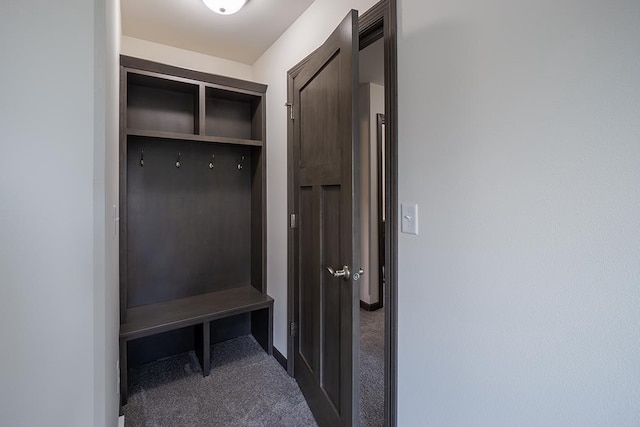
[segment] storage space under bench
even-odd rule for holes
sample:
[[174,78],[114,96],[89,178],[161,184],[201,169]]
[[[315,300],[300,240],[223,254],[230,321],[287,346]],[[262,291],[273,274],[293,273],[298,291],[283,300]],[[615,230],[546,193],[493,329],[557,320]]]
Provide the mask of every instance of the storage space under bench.
[[211,333],[210,326],[212,321],[246,313],[250,313],[250,332],[268,354],[272,355],[273,299],[249,286],[222,291],[209,293],[162,303],[142,306],[127,310],[128,323],[121,325],[120,335],[121,382],[120,386],[122,403],[126,404],[128,392],[127,367],[129,341],[188,327],[195,326],[195,348],[204,376],[210,373],[210,357]]

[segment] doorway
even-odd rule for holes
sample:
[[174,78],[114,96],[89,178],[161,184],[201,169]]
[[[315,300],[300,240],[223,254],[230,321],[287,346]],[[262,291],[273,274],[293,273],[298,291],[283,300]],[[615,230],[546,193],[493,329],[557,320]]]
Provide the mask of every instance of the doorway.
[[385,112],[384,49],[384,37],[359,50],[359,104],[360,156],[360,243],[361,263],[366,274],[360,279],[359,353],[360,405],[359,409],[361,426],[382,426],[384,422],[384,386],[385,310],[383,306],[384,294],[384,181],[384,148],[382,144],[384,140],[384,127],[379,123]]
[[[377,217],[384,218],[384,222],[374,221],[373,228],[383,228],[375,233],[381,239],[376,241],[375,254],[377,258],[373,282],[375,286],[367,288],[367,292],[375,293],[379,309],[383,315],[383,391],[384,410],[382,421],[376,425],[396,426],[396,406],[397,301],[396,297],[397,235],[397,172],[397,88],[396,65],[396,0],[382,0],[358,18],[353,26],[357,39],[354,51],[360,52],[377,43],[383,52],[384,108],[383,112],[385,120],[380,132],[385,136],[378,137],[378,115],[373,118],[376,147],[379,139],[383,145],[385,157],[380,176],[376,176],[374,187],[381,207],[367,205],[367,209],[374,209]],[[299,254],[293,247],[300,241],[296,226],[302,226],[296,221],[305,221],[296,215],[302,189],[294,187],[294,159],[299,160],[294,154],[295,138],[300,138],[300,128],[295,127],[293,117],[300,115],[300,85],[296,88],[295,80],[301,72],[306,73],[305,79],[313,79],[312,73],[322,73],[332,57],[321,59],[313,56],[319,51],[327,49],[323,46],[289,71],[288,76],[288,104],[291,109],[291,119],[288,123],[288,159],[289,163],[288,188],[289,211],[292,215],[289,233],[288,272],[288,313],[291,329],[288,345],[287,366],[290,375],[298,376],[297,365],[302,363],[299,353],[297,361],[295,356],[300,342],[297,338],[299,315],[296,298],[300,297],[296,276],[300,274]],[[355,344],[352,370],[354,374],[348,393],[353,396],[352,405],[361,407],[360,394],[359,331],[360,288],[356,284],[353,288],[353,310],[345,319],[353,320],[352,329]],[[355,158],[354,168],[358,181],[362,177],[360,169],[362,163]],[[359,266],[351,265],[353,272],[351,285],[361,277],[357,274]],[[388,189],[383,195],[378,191],[377,179],[382,179],[381,187]],[[364,272],[364,278],[371,274],[371,265]],[[325,267],[323,262],[316,266],[318,273]],[[362,235],[359,231],[354,234],[354,241]],[[349,272],[345,276],[337,276],[348,282]],[[359,263],[361,259],[359,254],[353,258]],[[326,277],[312,280],[327,281]],[[309,195],[309,207],[313,203]],[[294,93],[298,95],[296,105]],[[360,241],[354,247],[360,248]],[[310,381],[309,375],[304,381]]]

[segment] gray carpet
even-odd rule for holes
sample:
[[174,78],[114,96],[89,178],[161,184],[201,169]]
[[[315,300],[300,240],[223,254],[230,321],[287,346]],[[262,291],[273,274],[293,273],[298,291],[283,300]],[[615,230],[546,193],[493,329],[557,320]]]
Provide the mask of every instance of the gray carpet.
[[360,310],[360,425],[368,427],[384,426],[384,308],[373,311]]
[[317,425],[297,384],[278,363],[274,358],[265,353],[252,336],[246,336],[212,346],[211,374],[203,378],[195,353],[191,352],[150,363],[130,371],[130,392],[128,404],[123,408],[126,427],[158,427],[253,426],[304,427]]
[[[251,336],[246,336],[212,346],[211,375],[203,377],[195,354],[191,352],[153,362],[130,370],[130,391],[128,404],[123,408],[126,427],[211,427],[215,426],[236,427],[312,427],[317,425],[297,384],[278,363],[274,358],[267,355]],[[361,336],[360,363],[360,414],[361,426],[374,427],[383,425],[384,407],[384,310],[380,309],[373,312],[360,311],[360,332]]]

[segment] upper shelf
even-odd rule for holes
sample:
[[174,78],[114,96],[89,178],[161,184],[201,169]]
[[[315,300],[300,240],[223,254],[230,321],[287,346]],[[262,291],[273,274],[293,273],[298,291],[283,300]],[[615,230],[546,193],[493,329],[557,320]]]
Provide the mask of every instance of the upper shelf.
[[126,69],[124,73],[126,85],[126,103],[124,128],[148,132],[145,136],[157,136],[157,132],[168,133],[159,137],[205,142],[212,142],[251,145],[260,145],[264,138],[264,113],[263,94],[249,93],[240,89],[224,89],[202,82],[197,82],[174,76],[163,76],[155,72]]
[[190,134],[172,132],[148,130],[130,129],[126,129],[127,136],[134,136],[151,138],[177,140],[207,143],[215,143],[241,145],[250,146],[262,146],[263,142],[260,140],[247,139],[213,136]]

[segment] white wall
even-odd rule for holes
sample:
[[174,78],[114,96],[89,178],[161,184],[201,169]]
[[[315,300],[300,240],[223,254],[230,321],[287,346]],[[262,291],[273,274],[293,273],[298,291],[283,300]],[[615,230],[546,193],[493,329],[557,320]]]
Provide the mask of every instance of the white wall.
[[267,273],[268,293],[275,299],[274,312],[274,346],[286,357],[287,343],[287,172],[287,118],[285,105],[286,99],[286,72],[323,43],[352,8],[359,10],[361,14],[375,4],[376,0],[316,0],[300,17],[253,65],[253,75],[255,80],[269,85],[267,96],[267,218]]
[[399,235],[399,426],[434,425],[639,425],[640,409],[640,183],[640,3],[635,0],[419,0],[399,0],[399,201],[420,204],[420,236]]
[[369,305],[379,302],[379,252],[378,247],[379,243],[378,236],[378,168],[377,145],[377,114],[384,113],[384,87],[373,83],[361,83],[359,89],[360,102],[359,107],[360,122],[361,158],[360,210],[361,266],[366,273],[360,278],[360,299]]
[[106,374],[105,387],[105,409],[106,413],[105,426],[109,427],[116,425],[119,412],[120,397],[119,392],[119,379],[116,375],[116,364],[119,364],[119,330],[120,326],[119,291],[119,224],[115,218],[119,218],[119,130],[120,74],[119,69],[120,33],[120,0],[107,0],[107,33],[108,41],[106,51],[106,71],[107,75],[106,112],[105,118],[106,122],[105,173],[106,190],[105,221],[106,255],[105,320],[105,340],[106,344],[105,365]]
[[0,340],[0,426],[88,426],[94,423],[94,152],[95,107],[105,102],[95,84],[101,71],[94,69],[94,36],[103,37],[95,23],[105,15],[94,9],[94,2],[67,0],[63,2],[3,2],[0,8],[0,51],[4,60],[0,72],[0,122],[3,165],[0,169]]
[[144,59],[193,70],[247,80],[252,80],[252,67],[249,65],[225,59],[152,42],[123,35],[121,39],[121,54]]
[[119,403],[116,370],[118,360],[119,310],[118,227],[116,222],[118,199],[119,120],[119,77],[120,7],[119,0],[100,0],[96,2],[95,66],[96,70],[94,177],[94,397],[94,426],[116,426],[118,417]]

